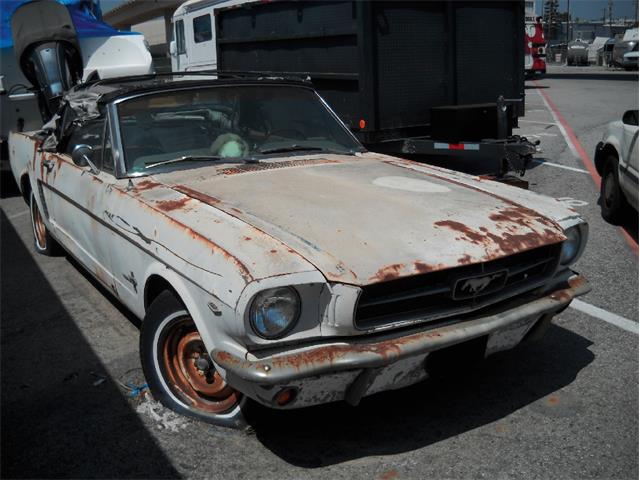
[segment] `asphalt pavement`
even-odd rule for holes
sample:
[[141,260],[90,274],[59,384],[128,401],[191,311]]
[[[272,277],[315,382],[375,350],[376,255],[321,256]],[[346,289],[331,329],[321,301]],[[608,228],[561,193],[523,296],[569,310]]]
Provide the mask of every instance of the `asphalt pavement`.
[[525,176],[533,191],[565,199],[590,222],[590,241],[576,268],[590,280],[593,289],[578,306],[560,314],[543,340],[496,355],[455,375],[430,380],[414,386],[365,398],[357,409],[340,403],[287,412],[263,411],[248,431],[227,430],[179,417],[134,390],[144,383],[137,354],[139,322],[66,256],[49,258],[34,254],[28,209],[9,180],[3,178],[1,208],[1,478],[377,478],[382,479],[421,478],[638,478],[638,272],[637,219],[622,227],[607,224],[600,215],[598,190],[580,151],[585,151],[589,162],[607,122],[620,118],[626,109],[638,108],[638,75],[578,67],[550,69],[548,77],[527,83],[526,114],[517,133],[541,140],[541,151]]

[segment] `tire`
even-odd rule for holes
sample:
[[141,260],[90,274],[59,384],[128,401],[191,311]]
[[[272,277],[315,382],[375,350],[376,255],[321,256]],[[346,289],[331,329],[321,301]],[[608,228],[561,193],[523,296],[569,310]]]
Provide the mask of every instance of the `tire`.
[[603,218],[609,223],[618,224],[624,218],[628,211],[629,207],[622,191],[620,187],[618,175],[618,159],[614,156],[609,155],[605,160],[601,184],[601,209]]
[[143,371],[150,390],[156,400],[175,412],[210,423],[227,427],[240,428],[246,424],[243,413],[248,399],[230,387],[215,369],[191,317],[183,304],[178,300],[173,292],[165,290],[151,304],[142,324],[140,338],[140,354]]
[[55,240],[51,236],[44,222],[43,217],[38,206],[34,192],[31,190],[30,195],[29,205],[31,217],[32,232],[34,237],[34,247],[37,253],[47,256],[55,256],[58,252],[58,246]]

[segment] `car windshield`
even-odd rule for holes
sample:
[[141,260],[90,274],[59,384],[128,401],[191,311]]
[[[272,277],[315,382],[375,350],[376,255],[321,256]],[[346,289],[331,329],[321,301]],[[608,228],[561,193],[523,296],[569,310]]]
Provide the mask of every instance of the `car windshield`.
[[349,154],[365,150],[328,109],[313,90],[304,87],[255,85],[257,86],[220,86],[155,93],[121,102],[118,106],[120,129],[127,171],[131,173],[143,172],[156,168],[169,168],[206,162],[257,160],[264,157],[327,152]]

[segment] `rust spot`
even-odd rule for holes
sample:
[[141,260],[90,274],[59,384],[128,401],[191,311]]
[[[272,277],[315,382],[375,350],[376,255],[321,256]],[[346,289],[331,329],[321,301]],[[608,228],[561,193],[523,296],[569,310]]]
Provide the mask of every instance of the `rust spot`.
[[147,179],[139,181],[135,186],[135,187],[138,192],[140,192],[153,189],[162,186],[162,184],[156,182],[148,179]]
[[248,236],[244,236],[243,239],[243,240],[247,241],[251,241],[252,239],[252,238]]
[[421,261],[415,261],[414,266],[415,270],[419,273],[427,273],[440,270],[448,267],[444,264],[436,264],[432,265],[425,263]]
[[404,264],[394,264],[383,267],[377,271],[375,275],[368,280],[375,281],[387,281],[395,279],[399,277],[401,272],[405,266]]
[[458,264],[463,265],[469,264],[472,263],[472,258],[470,255],[466,254],[463,254],[458,260]]
[[179,200],[168,200],[160,201],[156,202],[157,208],[165,212],[173,211],[174,210],[183,209],[185,206],[191,199],[190,197],[185,197]]
[[238,364],[240,363],[235,356],[225,351],[218,351],[215,355],[215,359],[221,363],[230,364]]
[[239,215],[242,215],[243,213],[240,209],[233,207],[231,207],[230,210]]
[[[299,369],[304,366],[318,364],[331,364],[348,354],[371,353],[379,356],[386,360],[399,356],[402,351],[402,347],[420,341],[425,338],[437,338],[442,336],[440,332],[435,331],[431,332],[423,332],[408,336],[396,339],[392,339],[372,344],[332,345],[296,354],[273,358],[272,362],[273,368],[290,368]],[[260,370],[264,369],[264,365],[258,362],[254,365]]]
[[568,282],[571,287],[571,288],[576,289],[583,286],[586,282],[585,278],[581,276],[577,276],[569,279]]
[[392,480],[398,478],[398,473],[396,470],[392,469],[382,473],[379,478],[381,479],[379,480]]
[[459,222],[451,220],[446,220],[442,221],[437,221],[434,225],[441,227],[448,228],[454,231],[461,233],[466,239],[472,243],[477,244],[481,244],[486,241],[486,236],[478,233],[472,229],[465,225]]
[[202,193],[196,190],[190,188],[183,185],[176,185],[171,187],[173,189],[190,197],[200,201],[206,204],[214,207],[221,203],[219,199]]
[[553,407],[557,406],[560,402],[560,400],[558,396],[554,394],[551,394],[546,400],[547,405]]
[[278,250],[272,249],[271,248],[270,253],[274,254],[278,252],[276,251]]
[[551,299],[562,302],[567,302],[572,301],[573,297],[571,293],[565,289],[563,290],[559,290],[555,292],[553,292],[550,296]]

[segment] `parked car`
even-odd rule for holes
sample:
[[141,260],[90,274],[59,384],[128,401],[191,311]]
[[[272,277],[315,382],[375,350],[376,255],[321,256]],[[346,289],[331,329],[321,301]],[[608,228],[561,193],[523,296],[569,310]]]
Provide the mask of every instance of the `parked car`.
[[622,119],[609,123],[603,135],[602,140],[596,147],[594,163],[598,172],[602,176],[601,189],[601,207],[603,219],[613,223],[620,223],[628,214],[637,215],[638,209],[638,110],[629,110],[624,113]]
[[74,87],[66,96],[56,124],[46,131],[11,134],[11,167],[24,197],[30,204],[36,252],[50,255],[59,244],[142,321],[139,355],[153,397],[178,412],[222,425],[240,425],[249,400],[274,408],[295,408],[341,400],[357,404],[363,396],[406,386],[427,378],[427,361],[447,347],[480,346],[482,358],[544,333],[553,316],[590,289],[586,280],[571,269],[587,242],[588,226],[578,213],[557,200],[488,180],[366,151],[307,81],[217,74],[213,80],[152,76],[100,81]]
[[638,70],[638,43],[633,48],[633,50],[624,54],[623,59],[622,65],[625,70]]

